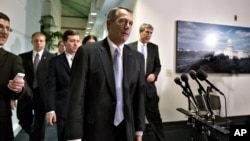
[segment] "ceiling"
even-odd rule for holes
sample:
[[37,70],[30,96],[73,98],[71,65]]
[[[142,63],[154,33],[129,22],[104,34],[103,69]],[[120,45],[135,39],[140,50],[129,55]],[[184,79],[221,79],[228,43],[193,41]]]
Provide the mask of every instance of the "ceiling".
[[[107,14],[110,9],[117,6],[124,6],[130,8],[134,6],[136,0],[61,0],[62,7],[61,16],[62,17],[80,18],[85,21],[86,21],[87,24],[83,28],[91,34],[99,35],[102,34],[104,25],[105,25],[106,17]],[[93,12],[97,13],[97,15],[91,15],[89,14]],[[93,23],[88,23],[89,21],[93,21]],[[90,28],[92,29],[87,29]]]
[[61,13],[62,17],[74,17],[87,19],[90,11],[92,0],[61,0],[62,8],[62,9]]

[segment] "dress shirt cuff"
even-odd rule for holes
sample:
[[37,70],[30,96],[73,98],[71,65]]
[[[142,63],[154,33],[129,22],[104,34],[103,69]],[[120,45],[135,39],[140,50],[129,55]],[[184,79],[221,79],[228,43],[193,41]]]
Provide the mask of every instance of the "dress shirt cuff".
[[142,136],[143,135],[143,131],[136,131],[135,135],[136,134],[138,136]]
[[55,113],[55,111],[50,111],[45,114]]
[[83,141],[80,139],[75,139],[73,140],[66,140],[69,141]]

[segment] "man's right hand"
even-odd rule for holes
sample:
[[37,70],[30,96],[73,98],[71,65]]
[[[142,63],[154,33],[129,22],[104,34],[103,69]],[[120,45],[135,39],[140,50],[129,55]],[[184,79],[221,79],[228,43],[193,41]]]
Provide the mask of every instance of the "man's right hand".
[[51,125],[52,127],[56,121],[56,115],[54,111],[50,111],[52,112],[47,112],[46,115],[46,120],[47,124]]

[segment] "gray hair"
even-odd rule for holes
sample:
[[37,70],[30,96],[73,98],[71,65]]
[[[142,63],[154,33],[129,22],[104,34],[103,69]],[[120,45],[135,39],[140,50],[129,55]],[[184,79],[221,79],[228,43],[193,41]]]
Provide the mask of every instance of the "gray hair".
[[123,9],[129,12],[129,13],[133,13],[133,11],[127,8],[121,7],[116,7],[112,9],[111,9],[108,14],[107,16],[107,20],[114,21],[116,20],[117,16],[117,11],[121,9]]
[[153,30],[153,26],[152,25],[147,23],[143,23],[140,27],[139,29],[139,33],[143,32],[145,29],[149,29]]

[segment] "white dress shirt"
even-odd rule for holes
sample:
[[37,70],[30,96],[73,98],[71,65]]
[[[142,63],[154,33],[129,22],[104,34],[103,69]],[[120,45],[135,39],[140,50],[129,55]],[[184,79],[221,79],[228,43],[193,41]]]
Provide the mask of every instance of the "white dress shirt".
[[70,54],[65,51],[65,53],[68,63],[70,67],[71,68],[74,56],[75,55]]
[[42,55],[44,51],[44,49],[40,50],[42,51],[37,52],[33,50],[32,59],[32,60],[34,64],[35,57],[38,52],[39,56],[39,60],[41,60]]

